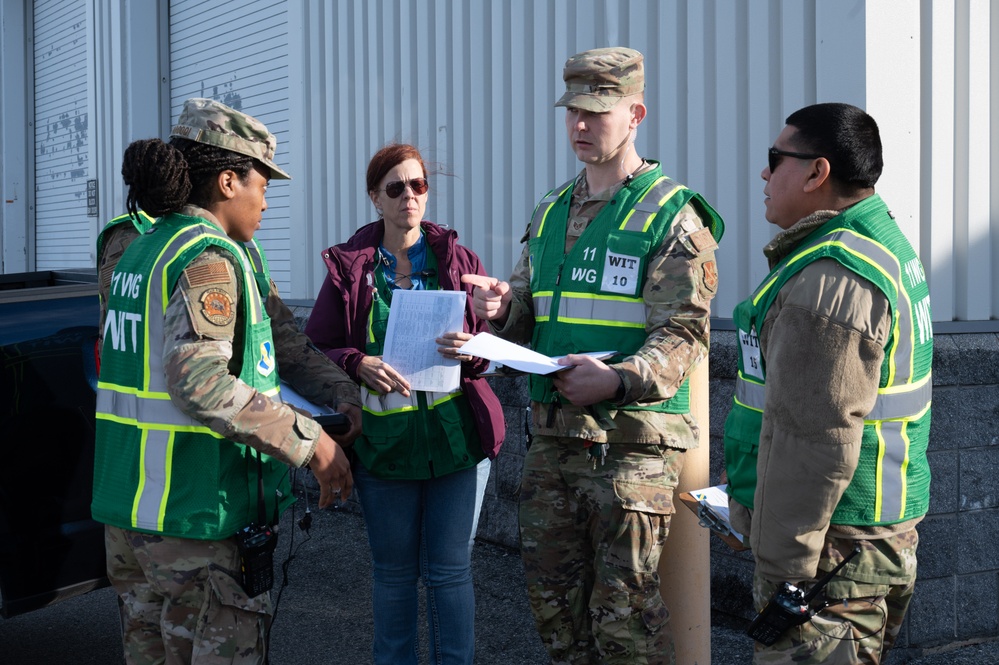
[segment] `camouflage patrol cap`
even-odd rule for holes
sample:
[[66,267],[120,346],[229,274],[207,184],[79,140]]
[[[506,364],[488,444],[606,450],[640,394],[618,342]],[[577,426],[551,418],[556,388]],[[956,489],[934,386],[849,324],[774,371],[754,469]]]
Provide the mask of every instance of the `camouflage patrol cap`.
[[290,175],[277,166],[273,160],[276,149],[276,139],[259,120],[214,100],[205,98],[191,98],[186,100],[178,121],[171,131],[170,136],[184,138],[194,141],[219,147],[254,158],[269,168],[272,179],[291,179]]
[[588,50],[572,56],[565,63],[563,77],[566,84],[566,92],[554,105],[575,108],[596,112],[603,112],[611,109],[624,97],[642,92],[645,88],[643,56],[638,50],[622,47],[610,47]]

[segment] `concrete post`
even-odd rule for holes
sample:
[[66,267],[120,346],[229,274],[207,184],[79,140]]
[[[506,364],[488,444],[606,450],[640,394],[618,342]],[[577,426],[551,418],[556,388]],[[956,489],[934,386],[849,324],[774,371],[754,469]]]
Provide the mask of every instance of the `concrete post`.
[[[709,665],[711,661],[710,566],[710,531],[698,525],[696,515],[674,496],[675,511],[668,538],[660,560],[661,593],[671,614],[670,622],[676,643],[676,663],[684,665]],[[701,427],[699,448],[686,452],[683,470],[676,493],[707,487],[709,483],[709,424],[708,363],[706,357],[690,378],[691,412]]]

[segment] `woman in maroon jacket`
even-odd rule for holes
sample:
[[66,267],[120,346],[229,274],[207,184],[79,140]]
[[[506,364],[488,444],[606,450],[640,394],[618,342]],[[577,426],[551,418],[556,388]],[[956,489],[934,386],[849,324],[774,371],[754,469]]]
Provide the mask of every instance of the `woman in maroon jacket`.
[[364,411],[362,433],[355,443],[354,477],[365,516],[373,560],[374,663],[395,665],[418,662],[417,583],[421,573],[426,590],[431,662],[472,664],[474,655],[474,595],[471,576],[470,553],[490,463],[498,452],[505,431],[501,406],[486,381],[478,376],[489,363],[461,354],[460,347],[476,333],[487,330],[487,324],[474,316],[470,303],[466,302],[463,330],[446,333],[437,340],[442,356],[461,360],[460,389],[449,394],[411,390],[405,378],[381,358],[392,294],[398,289],[463,290],[470,296],[471,288],[460,283],[462,273],[486,274],[476,254],[457,243],[457,233],[423,219],[429,191],[426,168],[416,147],[392,143],[376,152],[367,169],[367,191],[380,219],[359,229],[349,240],[322,252],[330,277],[323,283],[306,331],[319,348],[360,383]]

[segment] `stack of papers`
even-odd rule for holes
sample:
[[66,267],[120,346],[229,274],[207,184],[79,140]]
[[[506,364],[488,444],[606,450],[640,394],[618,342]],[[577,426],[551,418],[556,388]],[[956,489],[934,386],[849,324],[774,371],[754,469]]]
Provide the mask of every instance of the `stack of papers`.
[[463,330],[463,317],[467,297],[464,291],[435,290],[431,291],[399,289],[393,292],[384,345],[383,360],[403,376],[409,382],[411,390],[419,390],[437,392],[451,392],[459,388],[460,374],[460,362],[455,359],[444,358],[438,351],[436,339],[445,333]]

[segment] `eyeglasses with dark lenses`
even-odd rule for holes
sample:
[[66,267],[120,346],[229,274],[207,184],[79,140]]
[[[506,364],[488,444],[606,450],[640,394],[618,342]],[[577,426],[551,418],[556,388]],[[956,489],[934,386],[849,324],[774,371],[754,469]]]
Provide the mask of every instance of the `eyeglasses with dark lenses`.
[[408,185],[412,190],[414,194],[418,196],[426,193],[429,189],[429,184],[427,178],[416,178],[406,181],[395,181],[387,183],[383,191],[386,193],[389,198],[395,199],[402,195]]
[[770,172],[773,173],[781,162],[780,158],[784,156],[800,159],[816,159],[824,156],[821,155],[804,153],[781,150],[771,146],[768,151],[768,163]]

